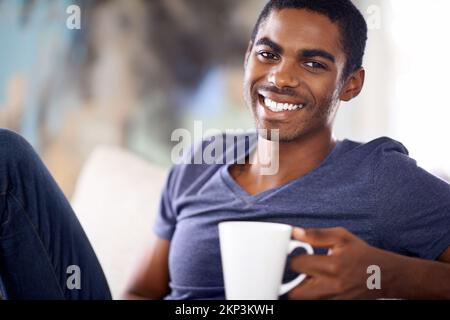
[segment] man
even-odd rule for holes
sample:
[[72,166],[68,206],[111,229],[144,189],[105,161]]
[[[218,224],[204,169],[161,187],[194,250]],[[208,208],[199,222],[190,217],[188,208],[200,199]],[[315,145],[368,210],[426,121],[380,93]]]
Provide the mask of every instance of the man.
[[[293,237],[316,246],[316,255],[293,257],[290,261],[285,280],[300,272],[308,275],[308,279],[288,294],[289,299],[354,298],[450,298],[450,218],[450,186],[417,167],[401,144],[384,137],[364,145],[347,140],[337,142],[332,136],[332,125],[340,100],[349,100],[361,93],[365,71],[361,68],[367,29],[362,17],[349,0],[293,1],[269,1],[258,21],[245,58],[245,95],[258,129],[279,130],[279,170],[273,175],[262,175],[264,164],[254,155],[273,150],[275,136],[251,138],[243,156],[254,159],[251,163],[218,165],[179,165],[172,169],[163,193],[155,230],[159,240],[127,293],[127,298],[162,299],[224,299],[224,293],[217,224],[225,220],[240,220],[278,222],[296,226]],[[0,275],[7,298],[88,299],[109,299],[110,295],[106,281],[94,253],[67,202],[35,153],[23,139],[8,131],[0,131]],[[367,286],[367,268],[374,265],[381,268],[381,290],[369,290]]]
[[[349,140],[336,141],[332,134],[333,123],[340,101],[350,101],[362,91],[365,74],[362,63],[367,35],[367,26],[361,14],[349,0],[272,0],[266,5],[256,25],[245,59],[245,97],[258,129],[279,130],[279,169],[275,175],[262,175],[263,166],[254,152],[274,150],[275,139],[260,137],[246,151],[245,157],[255,160],[244,164],[210,165],[181,165],[173,167],[164,190],[155,230],[159,238],[150,256],[127,293],[128,298],[171,299],[224,299],[224,293],[217,224],[225,220],[243,220],[285,223],[299,227],[292,233],[295,239],[305,241],[318,248],[314,256],[300,255],[289,260],[292,271],[308,274],[307,280],[288,294],[287,299],[302,299],[403,298],[407,299],[450,298],[450,186],[418,167],[401,144],[385,137],[363,145]],[[381,272],[381,288],[370,290],[367,283],[369,266],[377,266]],[[285,281],[295,275],[286,270]]]

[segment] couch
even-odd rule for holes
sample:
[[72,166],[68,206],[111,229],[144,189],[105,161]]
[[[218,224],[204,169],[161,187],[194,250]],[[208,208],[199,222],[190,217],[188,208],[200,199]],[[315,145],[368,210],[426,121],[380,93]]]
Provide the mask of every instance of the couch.
[[120,299],[139,263],[151,247],[155,238],[152,228],[159,203],[160,193],[164,185],[167,173],[167,169],[155,166],[127,151],[117,147],[102,146],[97,148],[85,163],[79,177],[71,203],[96,253],[105,273],[114,299]]

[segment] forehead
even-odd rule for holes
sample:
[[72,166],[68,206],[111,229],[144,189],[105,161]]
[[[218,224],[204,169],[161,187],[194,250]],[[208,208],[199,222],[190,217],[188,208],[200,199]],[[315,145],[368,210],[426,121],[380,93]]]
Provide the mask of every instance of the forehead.
[[278,44],[286,50],[293,50],[297,51],[303,49],[322,49],[327,51],[338,57],[343,54],[341,47],[341,35],[338,25],[334,23],[327,17],[318,13],[302,9],[284,9],[280,10],[273,10],[265,21],[260,26],[257,36],[256,41],[261,38],[267,37]]

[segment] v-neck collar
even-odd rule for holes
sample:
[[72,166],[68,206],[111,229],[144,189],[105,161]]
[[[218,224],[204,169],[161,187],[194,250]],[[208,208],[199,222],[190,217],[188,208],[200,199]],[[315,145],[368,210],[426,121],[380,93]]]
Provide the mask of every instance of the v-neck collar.
[[[220,171],[221,178],[230,190],[238,197],[242,200],[247,203],[253,203],[263,199],[280,190],[288,187],[299,182],[300,181],[305,179],[323,167],[330,163],[334,159],[341,147],[347,140],[346,139],[341,141],[337,141],[336,145],[333,149],[328,155],[322,162],[319,166],[314,169],[306,174],[295,179],[280,186],[266,190],[255,195],[249,193],[239,185],[235,179],[231,175],[229,171],[230,167],[235,164],[227,164],[222,167]],[[238,160],[248,157],[252,152],[254,152],[258,144],[258,138],[256,137],[253,142],[246,151],[245,155]]]

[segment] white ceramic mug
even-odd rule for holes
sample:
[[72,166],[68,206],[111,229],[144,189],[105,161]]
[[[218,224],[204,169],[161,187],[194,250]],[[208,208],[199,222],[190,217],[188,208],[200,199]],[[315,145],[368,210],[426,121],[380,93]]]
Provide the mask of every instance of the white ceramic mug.
[[301,274],[290,283],[282,284],[283,275],[288,255],[299,247],[305,249],[308,254],[314,254],[313,248],[309,244],[291,239],[293,227],[285,224],[258,222],[240,222],[225,222],[219,223],[219,233],[222,264],[226,296],[227,300],[276,300],[282,295],[290,291],[297,286],[305,279],[307,275]]

